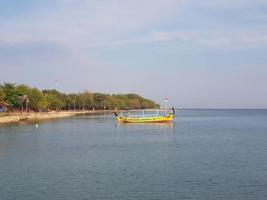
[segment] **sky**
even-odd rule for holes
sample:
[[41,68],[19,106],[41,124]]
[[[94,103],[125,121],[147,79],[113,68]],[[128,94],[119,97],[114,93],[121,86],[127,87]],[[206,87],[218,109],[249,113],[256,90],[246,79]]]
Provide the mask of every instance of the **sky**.
[[79,0],[0,0],[0,83],[7,82],[23,83],[42,89],[50,89],[55,88],[63,92],[75,92],[87,90],[94,92],[115,93],[136,93],[152,99],[160,104],[164,104],[164,98],[168,97],[170,105],[185,108],[267,108],[267,0],[234,0],[230,1],[220,0]]

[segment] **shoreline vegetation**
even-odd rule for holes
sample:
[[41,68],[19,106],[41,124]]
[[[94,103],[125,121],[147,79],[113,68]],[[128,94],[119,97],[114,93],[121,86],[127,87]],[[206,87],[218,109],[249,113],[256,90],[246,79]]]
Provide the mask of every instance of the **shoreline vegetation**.
[[129,93],[131,94],[116,94],[94,93],[86,91],[75,93],[64,93],[55,89],[47,90],[49,89],[39,90],[38,88],[29,86],[24,84],[8,83],[0,84],[0,124],[4,123],[17,122],[24,120],[31,120],[48,119],[68,117],[80,114],[86,113],[98,114],[96,113],[112,112],[116,110],[143,109],[155,109],[160,107],[152,100],[143,97],[137,94]]

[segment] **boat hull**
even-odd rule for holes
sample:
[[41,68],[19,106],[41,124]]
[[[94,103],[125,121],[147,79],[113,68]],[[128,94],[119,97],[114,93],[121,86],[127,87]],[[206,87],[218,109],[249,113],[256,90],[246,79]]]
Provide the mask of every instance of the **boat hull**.
[[169,123],[173,121],[174,116],[173,114],[169,114],[165,116],[146,117],[117,117],[117,121],[123,123]]

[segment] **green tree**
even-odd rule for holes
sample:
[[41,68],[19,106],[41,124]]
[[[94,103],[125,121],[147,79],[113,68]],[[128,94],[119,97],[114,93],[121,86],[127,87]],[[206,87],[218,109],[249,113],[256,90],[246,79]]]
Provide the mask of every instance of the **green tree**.
[[130,99],[129,98],[128,103],[129,108],[134,109],[142,108],[141,107],[141,105],[138,99]]
[[64,105],[63,109],[66,110],[72,110],[74,106],[74,99],[76,99],[76,94],[66,94],[65,93],[64,98],[63,102],[64,100]]
[[145,108],[156,108],[159,106],[153,101],[142,97],[142,96],[135,94],[122,94],[112,95],[100,93],[91,93],[87,91],[80,93],[74,93],[68,94],[62,93],[56,90],[45,90],[41,91],[36,88],[32,88],[26,85],[22,84],[17,86],[13,83],[5,83],[2,85],[0,85],[0,101],[4,100],[13,108],[18,108],[25,103],[25,99],[29,98],[29,108],[36,111],[42,110],[46,108],[55,109],[66,109],[64,110],[74,109],[74,101],[75,103],[75,109],[82,109],[83,107],[86,109],[90,109],[93,107],[97,109],[102,109],[105,107],[108,109],[112,109],[116,108],[120,109],[124,109],[128,108],[132,109]]
[[84,103],[85,109],[91,109],[93,105],[94,98],[93,94],[87,91],[86,90],[83,94],[82,92],[82,96]]
[[106,97],[106,95],[101,93],[94,93],[93,99],[94,101],[94,107],[97,109],[103,109],[104,104],[103,104]]
[[50,110],[59,110],[64,107],[64,102],[60,99],[54,94],[46,94],[47,106]]
[[7,100],[6,99],[6,95],[4,91],[0,85],[0,102]]
[[32,88],[30,91],[30,94],[28,95],[29,101],[29,105],[32,110],[37,111],[43,110],[48,104],[43,93],[36,88]]
[[126,106],[126,101],[122,100],[124,99],[118,98],[116,99],[117,103],[117,108],[120,109],[126,109],[127,105]]
[[67,110],[74,110],[74,101],[75,103],[75,109],[77,109],[76,103],[78,96],[77,98],[77,94],[73,93],[65,95],[64,102],[64,109]]
[[65,107],[64,98],[64,94],[61,93],[54,89],[52,90],[43,90],[43,95],[44,93],[45,100],[47,103],[47,108],[51,109],[52,110],[59,110]]
[[13,108],[18,108],[20,107],[20,103],[18,97],[20,94],[16,87],[16,84],[14,83],[4,83],[4,85],[2,85],[2,88],[6,96],[7,103]]
[[20,95],[25,95],[29,96],[31,92],[31,88],[28,86],[24,84],[21,84],[16,87],[19,94]]
[[114,96],[107,95],[103,103],[105,107],[105,108],[110,109],[114,109],[118,107],[118,102],[117,104],[116,98],[112,97]]

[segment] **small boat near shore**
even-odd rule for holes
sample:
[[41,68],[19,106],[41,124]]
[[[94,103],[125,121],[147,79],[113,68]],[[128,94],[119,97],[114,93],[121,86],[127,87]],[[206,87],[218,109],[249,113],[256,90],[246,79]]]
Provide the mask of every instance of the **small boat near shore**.
[[169,113],[165,115],[158,115],[150,116],[140,115],[136,116],[136,115],[133,116],[129,115],[128,117],[124,116],[119,116],[115,111],[114,114],[118,122],[125,123],[169,123],[173,121],[175,114],[175,110],[176,109],[172,108],[172,112]]

